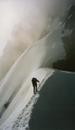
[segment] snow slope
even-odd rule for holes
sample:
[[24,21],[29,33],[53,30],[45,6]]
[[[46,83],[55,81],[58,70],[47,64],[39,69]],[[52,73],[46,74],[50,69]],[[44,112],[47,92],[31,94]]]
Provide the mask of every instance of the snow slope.
[[[26,114],[28,110],[29,115],[28,113],[28,115],[29,117],[28,117],[26,121],[25,126],[26,128],[28,125],[28,120],[29,122],[30,113],[32,109],[32,107],[35,102],[39,97],[40,95],[37,93],[34,97],[32,89],[31,79],[33,76],[37,77],[40,81],[40,87],[38,86],[39,88],[38,89],[40,90],[44,83],[50,75],[51,75],[55,72],[53,70],[46,68],[42,68],[38,69],[39,70],[33,72],[30,76],[23,84],[21,88],[18,93],[13,100],[3,115],[0,122],[1,123],[2,121],[3,124],[0,128],[2,130],[6,130],[4,129],[11,130],[13,126],[13,128],[15,128],[14,126],[19,117],[22,116],[22,114],[25,119],[27,117],[23,115],[24,114],[22,113],[26,111]],[[5,120],[5,123],[3,123],[4,122]],[[14,108],[14,112],[13,110]]]
[[[61,41],[60,37],[59,39],[58,36],[59,32],[55,31],[54,34],[54,35],[49,34],[42,39],[38,41],[35,45],[36,46],[33,46],[23,53],[12,67],[5,77],[0,87],[0,112],[2,111],[3,107],[4,104],[8,102],[10,103],[13,98],[20,88],[22,86],[23,82],[25,82],[30,74],[31,73],[35,70],[40,67],[47,67],[49,65],[51,66],[54,60],[55,62],[57,59],[61,59],[61,56],[62,58],[64,53],[64,49],[62,45],[63,44],[59,44]],[[56,45],[55,40],[59,42]],[[61,48],[63,48],[59,50],[61,51],[58,51],[60,47]]]
[[[47,69],[48,67],[52,67],[53,62],[65,58],[66,53],[65,51],[63,42],[62,37],[63,26],[64,26],[63,22],[66,15],[69,7],[67,5],[68,0],[64,0],[63,2],[59,0],[56,1],[54,0],[50,2],[49,0],[46,2],[41,0],[41,6],[39,6],[40,5],[40,1],[36,2],[34,2],[36,0],[33,0],[33,3],[36,3],[33,5],[38,5],[37,8],[38,8],[39,12],[39,13],[32,9],[35,7],[34,10],[36,7],[37,6],[32,6],[32,8],[31,8],[34,13],[32,14],[36,14],[35,13],[40,17],[34,17],[30,16],[31,9],[29,12],[29,15],[28,15],[31,20],[29,21],[33,21],[32,24],[29,24],[28,27],[31,28],[31,33],[27,33],[29,34],[23,32],[23,36],[21,39],[24,41],[19,43],[17,40],[19,40],[20,42],[20,39],[14,39],[18,42],[16,43],[18,44],[14,44],[14,47],[19,50],[21,46],[22,46],[22,49],[24,49],[17,59],[15,59],[15,63],[12,64],[12,59],[17,55],[13,53],[15,51],[12,46],[8,42],[8,47],[6,47],[6,51],[7,53],[1,58],[5,61],[1,62],[2,63],[0,69],[3,75],[4,76],[1,75],[2,82],[1,80],[0,85],[0,121],[1,129],[11,129],[11,125],[10,127],[9,124],[14,126],[14,124],[13,124],[17,117],[26,105],[30,100],[33,94],[31,84],[31,77],[35,74],[41,82],[48,74],[46,73],[50,73],[50,75],[55,71]],[[27,43],[26,39],[22,39],[26,36],[24,35],[27,34],[27,41],[28,39],[30,42],[32,38],[33,39],[32,42],[32,47],[31,47],[26,50],[25,50],[21,44],[21,43],[25,42]],[[42,15],[44,17],[41,22],[41,25],[40,23],[40,19]],[[38,20],[38,26],[37,25],[35,21],[34,23],[34,18],[35,18],[37,22],[37,18]],[[46,17],[47,19],[47,21],[46,22],[45,20],[42,27],[42,24],[44,18],[46,21]],[[11,67],[6,67],[6,65],[10,64],[11,62]],[[34,34],[32,31],[35,24]],[[32,102],[33,105],[35,101],[35,97]],[[36,38],[33,38],[35,34],[36,31]],[[12,49],[12,54],[14,54],[12,57],[11,52]],[[56,6],[54,5],[57,5],[56,8],[52,8]],[[22,34],[20,34],[17,36],[19,37],[19,35],[22,36]],[[37,94],[37,99],[39,95],[40,94]],[[47,7],[48,7],[47,13],[46,11]],[[40,12],[42,14],[39,16]],[[8,10],[7,8],[7,12],[9,12]],[[36,16],[37,15],[34,15],[32,16]],[[30,3],[29,5],[32,3],[28,2]],[[44,6],[46,5],[47,3],[47,6]],[[49,10],[50,8],[51,10],[51,11]],[[30,20],[28,19],[27,19],[28,21]],[[29,38],[30,36],[30,40],[29,40]],[[53,5],[52,7],[50,6]],[[58,10],[63,10],[61,11]],[[48,13],[50,12],[51,14]],[[43,27],[44,26],[45,24],[45,27]],[[5,73],[4,71],[5,68]],[[32,106],[31,104],[30,107]],[[59,9],[58,7],[59,5]],[[37,34],[38,32],[38,36]],[[13,45],[13,41],[12,44]],[[6,54],[6,58],[5,56]],[[8,123],[8,127],[7,125]]]

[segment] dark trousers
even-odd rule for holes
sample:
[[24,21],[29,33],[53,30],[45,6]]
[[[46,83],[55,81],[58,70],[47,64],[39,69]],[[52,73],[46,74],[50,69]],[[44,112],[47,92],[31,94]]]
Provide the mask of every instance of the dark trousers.
[[36,94],[37,90],[37,84],[33,85],[33,93]]

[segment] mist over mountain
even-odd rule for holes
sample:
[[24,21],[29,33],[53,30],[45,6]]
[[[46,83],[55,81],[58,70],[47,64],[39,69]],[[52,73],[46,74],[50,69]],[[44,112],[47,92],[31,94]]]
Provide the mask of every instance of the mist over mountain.
[[[45,39],[46,35],[50,35],[50,36],[47,41],[50,39],[50,43],[54,44],[55,43],[56,48],[61,48],[58,46],[62,46],[62,49],[57,50],[60,54],[58,58],[56,59],[59,59],[65,56],[64,42],[61,37],[62,37],[62,33],[64,24],[64,19],[66,16],[71,5],[71,0],[66,0],[62,1],[58,0],[54,1],[56,0],[38,1],[31,0],[33,1],[31,2],[30,0],[26,1],[26,0],[21,1],[23,2],[15,0],[17,1],[12,0],[10,1],[8,0],[8,2],[2,1],[0,3],[1,8],[0,9],[1,24],[0,25],[1,28],[0,33],[1,38],[0,47],[0,69],[0,80],[4,77],[11,67],[23,52],[28,48],[37,43],[38,44],[40,39]],[[54,40],[53,43],[52,42],[50,38],[54,36]],[[56,36],[57,35],[59,36]]]
[[[1,21],[0,26],[0,130],[19,130],[23,129],[25,130],[29,129],[29,124],[31,130],[37,130],[37,128],[42,129],[37,126],[37,121],[39,124],[43,117],[42,115],[40,119],[40,115],[45,113],[47,121],[43,122],[54,124],[53,120],[57,120],[58,126],[56,123],[52,127],[56,125],[59,129],[60,119],[62,124],[68,119],[70,123],[72,120],[71,116],[67,119],[66,117],[68,113],[63,117],[64,110],[66,114],[66,108],[70,108],[70,113],[72,113],[75,105],[73,105],[75,92],[74,87],[71,83],[75,84],[74,82],[75,72],[74,74],[75,68],[75,59],[74,61],[75,53],[75,47],[74,43],[75,39],[75,16],[74,18],[75,10],[75,5],[73,0],[34,0],[7,0],[9,1],[3,0],[5,1],[0,1],[0,17]],[[38,86],[38,92],[35,96],[33,93],[33,87],[31,83],[32,77],[36,77],[40,82]],[[53,114],[50,110],[52,103],[54,103],[56,107],[52,107],[52,111],[54,109],[55,114]],[[41,107],[42,102],[45,107],[43,108]],[[39,111],[37,114],[37,108],[41,113],[39,116]],[[61,115],[59,117],[59,111],[61,111]],[[63,112],[61,106],[61,102],[63,107]],[[49,117],[52,123],[49,123]],[[36,113],[36,121],[34,115]],[[42,128],[43,129],[43,123],[41,123]],[[64,128],[68,128],[66,124]],[[44,126],[48,128],[45,123]],[[66,107],[64,106],[66,102]],[[55,109],[57,107],[57,112]],[[68,101],[69,107],[67,104]],[[43,113],[40,111],[43,110]],[[34,124],[35,119],[36,123]],[[51,120],[51,116],[53,119]],[[66,97],[67,94],[67,99]],[[46,107],[47,104],[47,109]],[[73,113],[72,116],[73,118]]]

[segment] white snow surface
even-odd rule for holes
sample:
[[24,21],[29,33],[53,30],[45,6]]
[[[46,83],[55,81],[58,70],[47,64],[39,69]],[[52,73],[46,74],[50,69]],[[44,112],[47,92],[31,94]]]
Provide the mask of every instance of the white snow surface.
[[[33,77],[35,77],[40,80],[40,86],[38,83],[38,88],[39,92],[45,82],[48,78],[49,77],[54,73],[54,70],[46,68],[42,68],[38,69],[39,70],[33,72],[30,76],[25,82],[22,86],[17,95],[7,109],[3,115],[2,120],[1,118],[1,122],[5,120],[5,122],[1,125],[0,130],[23,130],[28,129],[28,125],[30,118],[33,107],[34,103],[35,104],[39,97],[40,96],[38,92],[35,96],[33,93],[31,81],[32,76]],[[14,106],[14,110],[12,113],[11,110],[12,112],[12,109]],[[11,113],[10,116],[8,116],[10,111]],[[17,104],[15,103],[18,102]],[[7,121],[6,119],[7,117]]]

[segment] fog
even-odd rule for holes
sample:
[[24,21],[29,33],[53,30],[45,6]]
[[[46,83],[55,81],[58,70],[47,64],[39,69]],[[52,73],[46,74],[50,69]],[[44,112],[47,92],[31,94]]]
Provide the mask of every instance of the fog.
[[[2,0],[4,1],[0,1],[0,80],[3,78],[8,71],[12,65],[16,60],[25,50],[26,49],[34,44],[35,44],[35,42],[42,38],[48,33],[52,33],[53,31],[52,29],[54,28],[55,29],[57,25],[58,25],[62,24],[63,20],[67,13],[67,11],[69,7],[70,1],[68,0],[47,0],[31,0],[33,1],[28,0],[24,0],[20,1],[16,0]],[[58,21],[58,23],[54,23]]]

